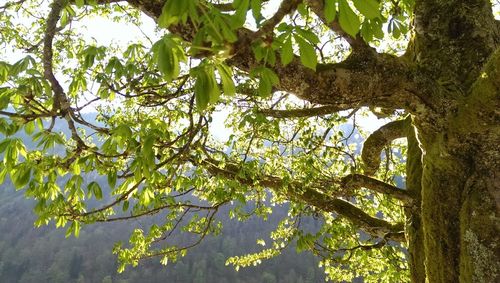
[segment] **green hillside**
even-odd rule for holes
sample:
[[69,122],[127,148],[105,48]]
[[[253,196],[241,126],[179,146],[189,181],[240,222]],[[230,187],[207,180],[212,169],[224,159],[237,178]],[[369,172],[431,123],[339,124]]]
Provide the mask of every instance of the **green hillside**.
[[[175,264],[163,266],[156,260],[146,261],[137,267],[127,269],[123,274],[117,274],[116,260],[112,252],[113,244],[120,240],[127,240],[129,233],[136,227],[146,226],[147,220],[139,222],[124,222],[102,225],[98,224],[84,227],[77,240],[73,237],[65,238],[65,230],[49,227],[33,228],[35,217],[32,212],[33,204],[22,196],[22,192],[16,192],[8,185],[0,190],[0,282],[64,283],[69,282],[177,282],[182,283],[215,282],[219,283],[230,282],[281,282],[285,283],[304,282],[324,282],[324,274],[318,267],[318,260],[306,253],[296,254],[294,247],[286,250],[283,255],[260,266],[242,269],[237,272],[231,266],[225,266],[225,261],[229,256],[238,255],[257,249],[256,240],[265,237],[287,210],[279,206],[267,222],[257,218],[251,218],[245,224],[223,217],[224,231],[220,236],[208,239],[199,246],[189,252],[187,256]],[[315,223],[311,218],[311,227]]]

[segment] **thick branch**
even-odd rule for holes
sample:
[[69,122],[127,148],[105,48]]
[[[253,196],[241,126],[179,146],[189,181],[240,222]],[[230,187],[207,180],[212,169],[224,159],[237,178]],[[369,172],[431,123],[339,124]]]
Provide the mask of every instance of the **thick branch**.
[[[329,105],[335,105],[338,109],[343,110],[367,106],[378,106],[391,109],[402,108],[414,111],[419,103],[413,93],[414,89],[412,74],[404,63],[396,57],[369,52],[367,53],[353,53],[345,61],[335,64],[319,64],[314,71],[302,65],[299,57],[295,57],[291,63],[285,66],[279,62],[272,68],[281,80],[277,90],[293,93],[300,98],[316,104]],[[240,40],[235,43],[233,47],[235,53],[228,63],[234,66],[247,71],[258,65],[250,49],[253,32],[240,32]]]
[[51,5],[51,10],[48,16],[46,23],[46,27],[44,39],[43,54],[43,59],[42,57],[44,72],[44,77],[50,82],[52,90],[54,94],[53,101],[53,111],[62,111],[61,116],[64,116],[68,108],[69,110],[69,103],[62,87],[56,78],[53,72],[53,51],[52,46],[54,37],[57,30],[57,23],[60,17],[60,14],[65,4],[65,0],[55,0]]
[[349,190],[356,189],[363,187],[376,192],[391,196],[404,202],[408,202],[412,200],[412,198],[407,191],[373,178],[359,174],[350,174],[343,178],[341,182],[344,188]]
[[324,106],[312,108],[296,109],[286,110],[281,110],[267,109],[259,110],[258,113],[262,114],[269,117],[280,118],[293,118],[310,117],[321,116],[330,114],[335,113],[342,110],[335,106],[331,105],[326,105],[328,106]]
[[[316,72],[302,65],[298,57],[285,67],[278,62],[273,69],[280,79],[280,83],[277,90],[293,93],[299,97],[313,103],[328,105],[335,105],[341,109],[350,109],[365,106],[377,106],[392,109],[402,109],[415,110],[420,103],[414,93],[418,92],[413,82],[414,73],[408,67],[404,61],[396,57],[384,54],[377,54],[370,50],[366,52],[355,52],[346,60],[337,64],[318,64]],[[226,61],[231,65],[245,71],[249,71],[253,68],[261,64],[255,60],[251,47],[252,43],[260,32],[255,32],[241,27],[237,32],[239,40],[229,46],[232,51],[232,57]],[[163,5],[162,1],[127,0],[129,4],[139,9],[155,19],[160,16]],[[188,41],[192,40],[196,32],[196,28],[188,22],[183,25],[172,25],[168,30]]]
[[284,194],[292,200],[297,201],[304,202],[321,210],[326,212],[335,213],[347,219],[364,231],[375,237],[385,237],[388,239],[396,241],[404,241],[404,236],[402,232],[404,229],[402,223],[394,224],[388,222],[371,216],[349,202],[342,200],[320,192],[312,187],[296,181],[286,183],[278,177],[266,175],[254,178],[244,177],[238,173],[238,166],[227,163],[225,169],[220,168],[216,165],[210,162],[203,162],[203,164],[211,174],[229,179],[234,179],[243,184],[252,186],[257,185],[272,189],[278,193]]
[[407,129],[411,120],[408,119],[391,122],[383,126],[374,132],[368,137],[364,143],[361,157],[364,163],[365,169],[365,173],[368,175],[372,175],[378,170],[381,159],[380,155],[383,148],[387,146],[394,140],[398,138],[406,137],[407,133]]

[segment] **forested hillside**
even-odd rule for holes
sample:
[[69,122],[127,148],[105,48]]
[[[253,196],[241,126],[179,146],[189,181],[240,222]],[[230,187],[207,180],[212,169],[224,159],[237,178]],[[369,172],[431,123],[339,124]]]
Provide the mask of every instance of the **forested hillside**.
[[[287,210],[282,207],[276,207],[276,213],[266,222],[256,218],[250,218],[246,224],[224,217],[224,231],[221,236],[208,239],[177,263],[165,266],[154,260],[142,264],[135,268],[130,268],[121,274],[117,274],[116,260],[112,252],[113,244],[118,240],[126,240],[133,227],[127,222],[87,226],[83,228],[78,239],[73,237],[65,238],[65,231],[61,229],[55,230],[51,227],[33,228],[35,217],[32,212],[33,203],[24,199],[21,192],[16,192],[10,187],[3,187],[0,191],[0,282],[52,282],[181,282],[219,282],[323,282],[324,275],[318,267],[318,260],[305,252],[297,255],[294,248],[290,248],[283,255],[260,266],[242,269],[237,272],[230,266],[225,266],[225,261],[229,256],[238,255],[257,249],[256,240],[265,236],[272,230],[277,221]],[[311,218],[311,228],[315,224]],[[145,222],[143,226],[150,223]]]
[[[277,205],[267,221],[257,217],[251,217],[243,223],[229,217],[229,207],[219,211],[224,229],[220,236],[208,238],[178,262],[164,266],[154,260],[147,261],[135,268],[130,268],[122,273],[117,273],[117,259],[112,253],[113,245],[118,241],[126,242],[135,228],[140,227],[146,230],[159,216],[133,221],[133,226],[129,221],[85,226],[76,240],[73,236],[66,238],[64,229],[53,229],[54,224],[37,228],[33,227],[36,217],[33,209],[36,204],[23,196],[24,191],[15,191],[11,183],[6,181],[0,189],[0,282],[53,283],[82,282],[118,282],[122,283],[143,282],[215,283],[234,282],[280,282],[287,283],[324,282],[324,273],[318,266],[318,259],[307,253],[297,254],[295,247],[288,248],[283,255],[260,266],[246,268],[235,271],[234,266],[225,266],[226,258],[259,250],[264,248],[256,243],[258,239],[265,239],[287,213],[289,208]],[[107,181],[95,174],[87,174],[85,184],[95,180],[105,188]],[[29,147],[33,147],[37,144],[21,132],[17,135]],[[319,224],[312,218],[307,218],[304,225],[314,231]],[[54,126],[54,131],[67,135],[59,119]],[[85,118],[95,122],[95,115],[89,112]],[[172,241],[188,241],[177,236]],[[253,208],[247,206],[248,212]],[[56,147],[56,151],[63,150]]]

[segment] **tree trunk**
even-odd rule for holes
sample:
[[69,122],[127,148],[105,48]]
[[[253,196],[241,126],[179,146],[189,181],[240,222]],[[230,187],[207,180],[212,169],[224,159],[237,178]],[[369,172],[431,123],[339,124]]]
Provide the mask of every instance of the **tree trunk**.
[[[439,140],[426,148],[423,160],[422,193],[422,221],[424,233],[426,275],[428,282],[499,282],[500,270],[498,264],[498,259],[500,254],[499,245],[498,197],[499,181],[495,178],[498,171],[498,154],[491,150],[487,152],[470,151],[466,153],[460,153],[460,157],[447,151],[451,147],[444,138],[444,133]],[[496,155],[493,161],[490,155],[492,153]]]
[[[428,0],[415,2],[415,36],[409,53],[423,77],[420,97],[424,97],[430,107],[423,111],[415,113],[414,122],[420,147],[422,151],[421,200],[421,219],[424,249],[421,253],[413,253],[417,257],[424,256],[425,281],[434,283],[445,282],[500,282],[500,228],[498,215],[500,204],[498,172],[500,160],[499,145],[500,121],[498,109],[500,109],[500,52],[498,48],[500,39],[498,25],[492,15],[490,2],[486,0],[461,0],[449,1]],[[410,254],[419,248],[416,239],[417,231],[414,226],[413,233],[408,233]],[[412,281],[423,282],[422,278],[413,275],[420,274],[414,263],[412,267]]]
[[[498,259],[500,255],[500,222],[498,216],[500,200],[500,182],[496,176],[500,169],[500,154],[498,149],[500,128],[499,110],[500,86],[500,50],[490,58],[485,68],[479,72],[478,78],[470,87],[465,96],[456,92],[458,99],[449,101],[449,106],[434,123],[429,123],[430,114],[414,119],[422,152],[422,195],[421,212],[424,237],[425,270],[427,282],[500,282],[500,267]],[[412,278],[416,282],[421,282],[419,278]],[[416,248],[410,246],[410,252]]]

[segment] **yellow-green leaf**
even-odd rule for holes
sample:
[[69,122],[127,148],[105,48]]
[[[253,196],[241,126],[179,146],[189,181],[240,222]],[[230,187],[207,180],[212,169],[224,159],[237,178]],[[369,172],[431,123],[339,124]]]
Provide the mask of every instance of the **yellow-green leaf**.
[[220,64],[216,66],[221,79],[224,94],[228,96],[232,96],[236,93],[236,89],[232,77],[232,71],[227,65],[223,64]]
[[375,18],[380,16],[379,4],[378,1],[374,0],[353,0],[353,3],[357,10],[363,14],[366,18],[371,19]]
[[281,56],[281,63],[284,65],[286,65],[290,63],[293,59],[294,55],[293,50],[293,45],[292,38],[290,35],[283,43],[282,49],[280,54]]
[[332,22],[335,18],[336,14],[336,5],[335,7],[336,0],[325,0],[324,3],[324,15],[327,22],[328,23]]

